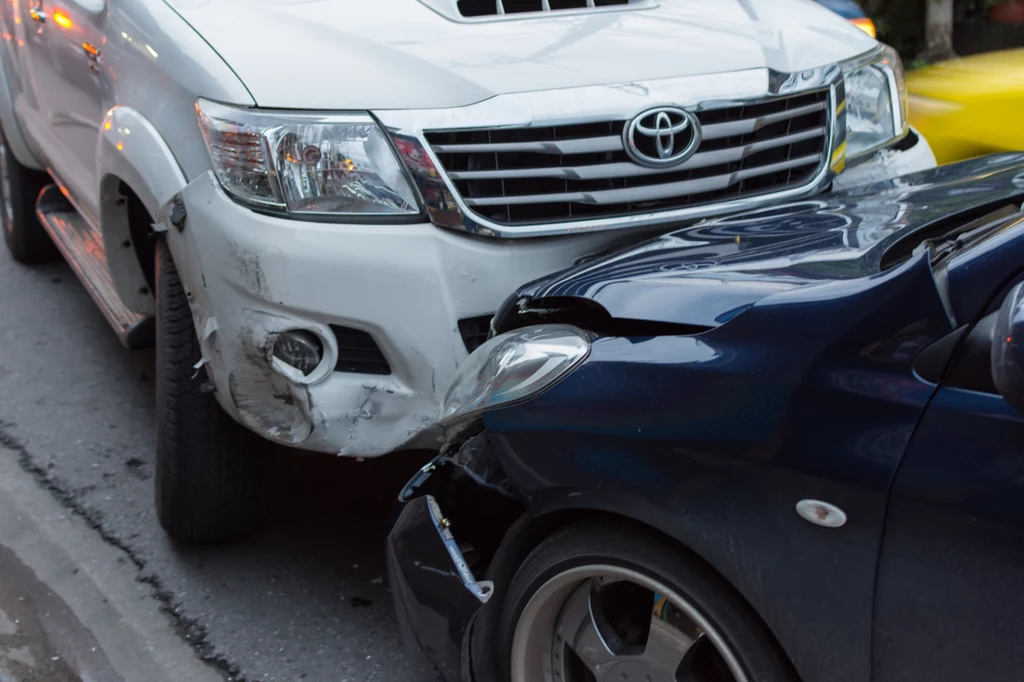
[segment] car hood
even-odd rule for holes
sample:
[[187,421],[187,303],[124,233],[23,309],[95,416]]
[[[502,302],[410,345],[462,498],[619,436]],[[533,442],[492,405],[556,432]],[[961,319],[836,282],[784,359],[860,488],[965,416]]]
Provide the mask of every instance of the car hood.
[[413,109],[463,106],[507,93],[620,83],[761,68],[793,73],[847,59],[872,49],[877,44],[860,30],[810,0],[658,0],[634,9],[607,9],[540,13],[482,21],[467,21],[459,17],[454,0],[166,0],[217,51],[240,78],[259,107],[323,109]]
[[941,219],[958,215],[975,215],[1024,198],[1024,153],[986,157],[883,182],[813,200],[777,206],[707,222],[670,233],[610,255],[579,264],[572,269],[523,287],[516,295],[519,300],[586,299],[603,307],[613,318],[711,327],[720,325],[771,294],[843,280],[869,277],[882,271],[884,253],[900,239]]

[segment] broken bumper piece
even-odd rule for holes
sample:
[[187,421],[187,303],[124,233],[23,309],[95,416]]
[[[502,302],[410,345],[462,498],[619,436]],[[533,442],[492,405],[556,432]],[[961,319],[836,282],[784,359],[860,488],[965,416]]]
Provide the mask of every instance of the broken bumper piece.
[[467,634],[475,616],[493,593],[493,584],[476,581],[460,551],[450,526],[433,496],[416,492],[417,485],[430,475],[431,464],[402,493],[387,542],[389,580],[404,640],[422,662],[435,666],[449,682],[460,682]]
[[[436,447],[435,423],[441,398],[459,363],[468,355],[467,340],[459,326],[474,320],[484,334],[487,320],[507,295],[523,283],[566,267],[576,259],[638,236],[609,232],[539,240],[492,240],[446,231],[429,224],[347,224],[307,222],[256,213],[231,201],[208,172],[188,185],[163,211],[165,232],[188,295],[208,371],[222,407],[248,428],[274,441],[311,450],[353,456],[379,456],[403,447]],[[296,331],[322,350],[322,362],[307,374],[283,364],[272,351],[280,335]]]

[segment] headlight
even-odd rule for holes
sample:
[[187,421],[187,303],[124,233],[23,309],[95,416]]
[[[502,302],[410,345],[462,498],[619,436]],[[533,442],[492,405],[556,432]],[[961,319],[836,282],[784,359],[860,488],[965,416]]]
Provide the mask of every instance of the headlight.
[[216,174],[223,188],[237,200],[248,205],[303,217],[325,217],[410,216],[419,213],[417,201],[387,136],[368,114],[317,115],[240,109],[199,99],[196,105],[200,125],[210,152]]
[[847,158],[852,160],[873,152],[904,136],[908,129],[908,101],[903,68],[899,55],[891,47],[886,47],[866,60],[862,57],[843,64],[846,85],[847,119]]
[[586,333],[570,325],[541,325],[511,332],[495,337],[481,346],[463,363],[446,395],[442,409],[441,422],[448,424],[485,410],[523,400],[536,395],[568,374],[586,358],[590,350],[590,339]]

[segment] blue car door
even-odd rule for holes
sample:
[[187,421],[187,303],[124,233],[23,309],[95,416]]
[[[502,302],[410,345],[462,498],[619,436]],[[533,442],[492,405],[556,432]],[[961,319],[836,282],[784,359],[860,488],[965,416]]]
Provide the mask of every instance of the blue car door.
[[874,681],[878,682],[945,681],[1018,682],[1024,678],[1024,415],[999,396],[992,380],[990,357],[994,312],[1006,287],[997,275],[992,275],[992,302],[967,337],[962,339],[941,375],[940,385],[922,419],[900,466],[892,489],[878,573],[873,636]]

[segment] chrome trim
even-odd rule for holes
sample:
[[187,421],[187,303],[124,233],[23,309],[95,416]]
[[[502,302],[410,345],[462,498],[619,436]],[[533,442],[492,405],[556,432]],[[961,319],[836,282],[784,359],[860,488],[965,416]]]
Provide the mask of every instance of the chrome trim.
[[[696,219],[756,208],[768,203],[804,197],[822,192],[845,164],[845,101],[838,101],[844,90],[842,67],[834,64],[789,75],[763,68],[727,73],[549,91],[499,95],[469,106],[451,109],[381,110],[372,113],[390,133],[414,179],[419,195],[432,221],[439,226],[493,237],[518,238],[558,235],[587,230],[636,228]],[[660,106],[675,106],[694,112],[756,104],[783,96],[800,94],[818,90],[828,90],[829,123],[824,160],[818,173],[803,186],[720,203],[611,218],[506,226],[477,215],[461,196],[426,139],[427,132],[575,125],[613,120],[630,120],[641,112]],[[564,142],[501,143],[502,150],[511,144],[515,150],[524,151],[523,144],[547,146],[548,153],[562,153]],[[621,137],[595,138],[603,145],[617,145],[607,151],[622,149]],[[714,126],[734,123],[705,126],[705,138],[716,133]],[[699,152],[687,162],[699,162]]]
[[809,165],[821,163],[823,155],[819,153],[727,174],[691,180],[635,187],[583,192],[569,192],[535,195],[520,195],[463,199],[469,206],[520,205],[555,202],[566,202],[596,205],[616,204],[631,201],[649,201],[689,194],[696,194],[723,189],[742,180]]
[[747,119],[707,125],[702,127],[702,140],[712,140],[753,133],[767,125],[823,110],[829,105],[825,101],[751,119]]
[[666,168],[650,168],[627,162],[617,162],[574,167],[570,166],[532,169],[468,171],[448,171],[449,177],[454,180],[482,180],[506,178],[550,178],[580,180],[590,180],[620,177],[636,177],[679,172],[740,161],[753,154],[770,149],[822,136],[827,133],[827,129],[820,127],[780,137],[749,144],[743,147],[735,147],[696,154],[678,166]]

